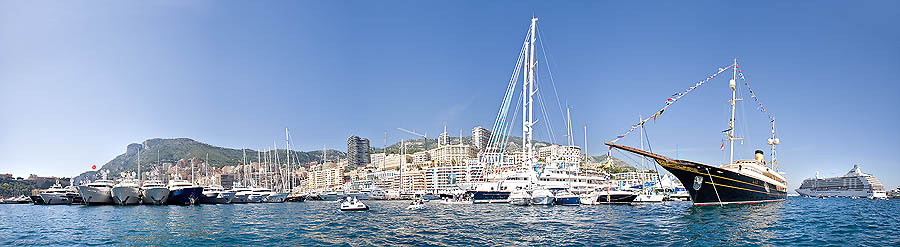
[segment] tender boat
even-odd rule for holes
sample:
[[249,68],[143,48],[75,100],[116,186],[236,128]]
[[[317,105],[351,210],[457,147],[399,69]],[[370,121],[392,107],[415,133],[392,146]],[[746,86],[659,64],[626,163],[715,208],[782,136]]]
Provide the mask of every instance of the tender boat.
[[161,180],[149,180],[145,181],[141,187],[141,198],[143,204],[152,205],[161,205],[165,204],[168,200],[170,191]]
[[646,189],[639,191],[637,196],[634,200],[634,202],[649,203],[657,202],[661,202],[665,199],[665,195],[655,190],[651,189]]
[[346,200],[343,200],[340,205],[340,210],[343,211],[360,211],[369,210],[368,206],[363,203],[357,199],[353,197],[347,197]]
[[203,188],[185,180],[170,180],[169,183],[168,188],[170,192],[167,204],[172,205],[194,205],[198,203],[200,198],[202,194]]
[[515,205],[524,206],[530,205],[532,197],[526,190],[522,189],[518,189],[509,194],[508,203]]
[[85,205],[100,205],[113,204],[114,202],[112,198],[111,191],[114,185],[113,181],[109,180],[97,180],[93,182],[83,185],[78,186],[77,190],[79,194],[83,199]]
[[572,206],[576,206],[581,204],[581,198],[577,196],[566,190],[561,190],[563,191],[558,192],[555,197],[555,204],[557,205]]
[[608,190],[599,190],[592,193],[596,193],[597,197],[596,202],[601,204],[618,203],[630,203],[634,201],[637,196],[637,194],[633,192],[629,191],[616,190],[612,190],[606,189]]
[[538,189],[532,192],[532,196],[531,203],[535,205],[551,205],[553,204],[555,200],[555,196],[554,195],[550,190],[546,189]]
[[5,204],[23,204],[32,203],[32,201],[29,196],[22,195],[20,196],[3,199],[0,203]]
[[423,199],[419,199],[412,202],[406,209],[409,210],[418,210],[425,209],[426,207],[426,206]]
[[140,193],[140,186],[137,181],[133,180],[124,180],[116,185],[111,189],[111,195],[115,204],[120,205],[135,205],[141,203]]

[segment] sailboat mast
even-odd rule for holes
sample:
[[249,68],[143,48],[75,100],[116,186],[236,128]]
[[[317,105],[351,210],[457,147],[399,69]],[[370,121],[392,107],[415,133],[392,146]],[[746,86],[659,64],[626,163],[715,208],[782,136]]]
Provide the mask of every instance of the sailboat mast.
[[[141,180],[142,180],[141,169],[141,163],[140,156],[140,152],[143,147],[143,144],[141,144],[141,149],[140,147],[137,153],[137,167],[138,179]],[[58,181],[57,182],[58,184]]]
[[732,66],[733,74],[733,78],[729,81],[729,86],[732,92],[732,99],[729,101],[731,105],[731,118],[729,122],[729,130],[727,134],[728,138],[727,140],[730,142],[730,160],[729,164],[734,164],[734,141],[743,138],[735,138],[735,106],[737,101],[742,100],[736,98],[736,82],[737,68],[736,57]]
[[588,151],[588,145],[587,132],[587,128],[585,123],[584,128],[584,143],[585,147],[584,151],[585,159],[586,161],[589,156]]
[[285,128],[286,138],[286,144],[285,146],[287,159],[287,171],[288,175],[287,180],[287,185],[288,189],[293,189],[293,168],[291,165],[289,142],[289,133],[288,128]]
[[533,97],[532,97],[535,92],[534,85],[534,57],[535,55],[534,44],[536,40],[535,32],[536,26],[536,22],[538,19],[533,17],[530,32],[531,34],[529,48],[530,51],[528,71],[529,71],[528,82],[529,86],[528,99],[528,141],[528,156],[529,158],[533,156],[534,150],[532,140],[533,124],[534,126],[533,117]]

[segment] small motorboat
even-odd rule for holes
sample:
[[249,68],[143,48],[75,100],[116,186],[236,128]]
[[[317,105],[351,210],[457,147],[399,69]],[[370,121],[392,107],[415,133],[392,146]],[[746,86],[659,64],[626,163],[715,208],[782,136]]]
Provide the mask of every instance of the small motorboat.
[[564,190],[562,191],[561,191],[556,195],[555,202],[558,205],[572,206],[576,206],[581,204],[581,199],[580,197],[575,195],[568,191]]
[[425,209],[426,207],[426,206],[423,199],[418,199],[420,200],[416,200],[409,205],[406,209],[409,210],[418,210]]
[[554,195],[550,190],[546,189],[539,189],[532,192],[532,196],[531,203],[534,205],[551,205],[553,204],[555,200],[555,196]]
[[531,204],[531,201],[532,197],[526,190],[522,189],[518,189],[512,192],[511,192],[509,196],[507,201],[509,204],[523,206],[527,206]]
[[343,211],[360,211],[369,210],[368,206],[358,200],[357,198],[353,197],[346,197],[346,200],[341,201],[340,210]]

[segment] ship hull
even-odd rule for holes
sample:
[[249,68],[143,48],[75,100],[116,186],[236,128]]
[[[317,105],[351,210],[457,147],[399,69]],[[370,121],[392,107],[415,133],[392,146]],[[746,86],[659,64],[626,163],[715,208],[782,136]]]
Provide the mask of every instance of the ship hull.
[[786,200],[787,192],[776,190],[777,186],[768,182],[725,169],[698,163],[655,158],[657,162],[665,169],[674,175],[685,187],[695,205],[703,205],[749,203],[755,203],[781,201]]
[[199,203],[199,199],[202,194],[202,187],[190,187],[188,188],[182,188],[171,190],[169,196],[167,204],[172,205],[194,205]]
[[555,198],[555,204],[558,205],[572,206],[576,206],[581,204],[581,198],[576,196],[567,196],[563,197],[559,197]]
[[470,191],[469,194],[472,199],[473,203],[507,203],[510,193],[509,191]]
[[[43,204],[50,205],[65,205],[72,204],[72,198],[68,197],[66,194],[54,193],[40,193],[39,198],[41,199],[41,203]],[[36,206],[38,203],[36,200],[35,202]]]
[[120,187],[113,187],[111,190],[111,195],[115,204],[122,205],[135,205],[140,204],[141,201],[139,188],[126,186],[122,186]]
[[78,186],[78,192],[83,199],[84,205],[106,205],[113,204],[113,200],[111,196],[110,188],[98,188],[87,186]]
[[158,187],[151,188],[145,189],[141,191],[143,204],[152,205],[161,205],[165,204],[168,200],[169,192],[168,188]]
[[866,190],[823,190],[801,189],[794,190],[801,196],[812,197],[837,197],[860,198],[873,198],[882,199],[887,198],[886,192],[882,191]]

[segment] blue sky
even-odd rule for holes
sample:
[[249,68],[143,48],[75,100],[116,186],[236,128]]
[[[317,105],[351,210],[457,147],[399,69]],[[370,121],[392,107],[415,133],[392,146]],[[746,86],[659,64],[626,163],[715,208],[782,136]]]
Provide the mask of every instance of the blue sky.
[[[628,129],[642,115],[653,114],[672,95],[726,66],[736,57],[758,96],[778,121],[780,163],[792,189],[817,172],[829,176],[844,174],[854,163],[879,177],[889,189],[900,185],[900,167],[895,156],[900,150],[895,99],[900,93],[900,30],[900,3],[893,1],[839,2],[835,1],[677,2],[559,2],[303,1],[235,2],[180,1],[134,2],[102,1],[57,2],[7,1],[0,3],[0,151],[0,173],[72,176],[124,153],[125,145],[151,138],[187,137],[219,146],[261,148],[283,141],[284,127],[290,128],[299,149],[345,148],[347,135],[367,136],[378,147],[386,131],[389,143],[412,137],[395,130],[400,127],[438,135],[445,122],[451,135],[492,124],[531,16],[536,15],[549,62],[539,64],[540,84],[556,140],[565,140],[561,112],[545,76],[549,64],[561,101],[571,105],[575,139],[581,146],[587,124],[590,153],[597,155],[607,152],[601,144]],[[685,96],[646,128],[654,151],[674,157],[677,143],[680,158],[715,164],[723,162],[721,131],[727,128],[729,89],[724,75]],[[738,132],[748,139],[736,149],[736,157],[748,158],[754,149],[767,150],[768,122],[752,103],[738,109]],[[545,124],[536,126],[536,138],[549,140]],[[635,134],[622,140],[622,144],[637,145],[639,138]]]

